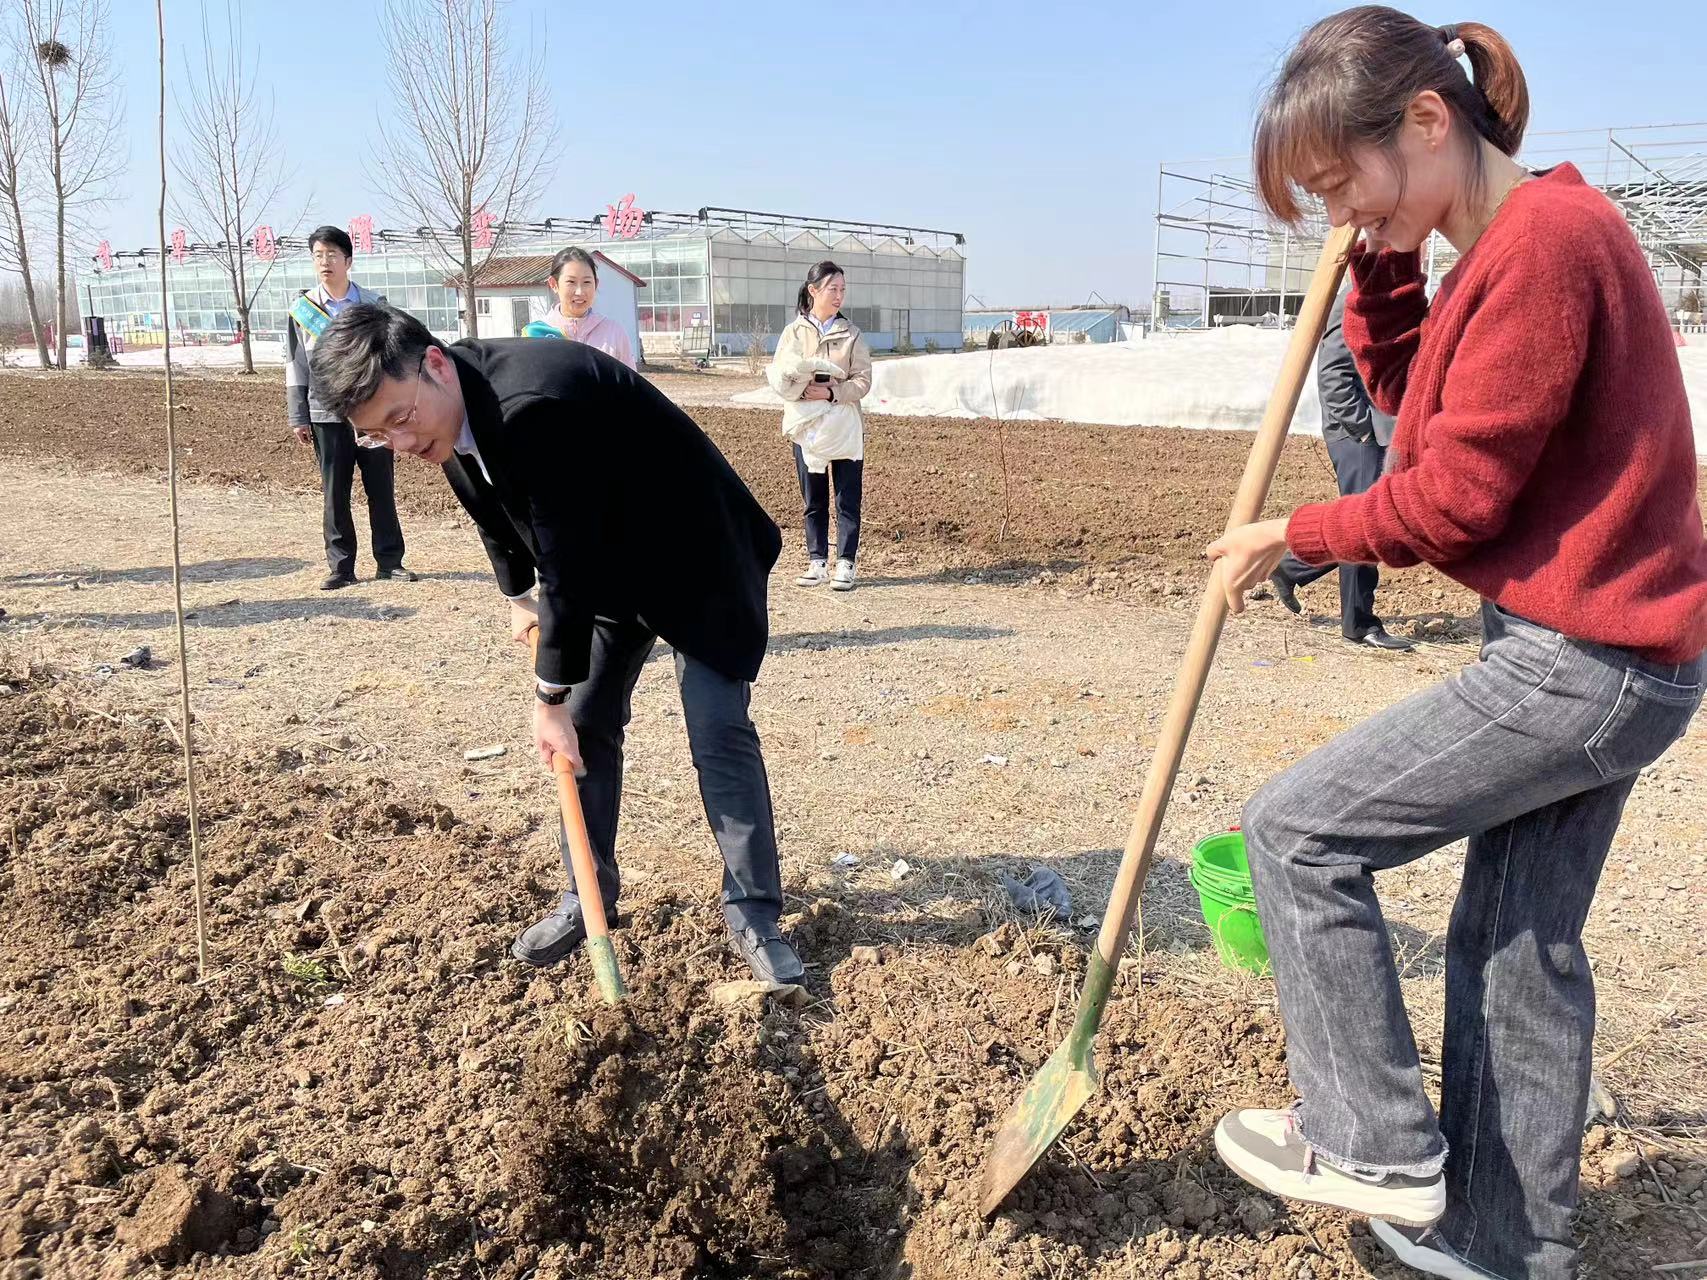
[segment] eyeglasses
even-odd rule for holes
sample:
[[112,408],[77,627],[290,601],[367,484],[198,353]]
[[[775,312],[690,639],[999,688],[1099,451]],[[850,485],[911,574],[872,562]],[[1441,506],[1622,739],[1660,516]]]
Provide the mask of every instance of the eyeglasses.
[[317,263],[331,263],[345,260],[346,255],[337,251],[318,251],[312,254],[313,260]]
[[416,374],[417,390],[409,412],[401,418],[394,420],[379,428],[356,432],[355,441],[357,447],[371,449],[380,449],[388,447],[389,437],[392,431],[405,427],[415,420],[424,378],[425,353],[424,352]]

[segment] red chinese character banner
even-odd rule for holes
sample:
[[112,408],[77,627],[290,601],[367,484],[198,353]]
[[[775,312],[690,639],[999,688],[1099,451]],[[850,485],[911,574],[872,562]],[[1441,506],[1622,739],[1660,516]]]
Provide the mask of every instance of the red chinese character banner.
[[645,212],[634,204],[635,198],[634,193],[628,193],[616,205],[607,205],[606,226],[607,234],[614,239],[633,239],[639,236],[644,226]]
[[359,214],[351,219],[348,230],[356,251],[362,254],[369,254],[373,252],[373,221],[371,215]]

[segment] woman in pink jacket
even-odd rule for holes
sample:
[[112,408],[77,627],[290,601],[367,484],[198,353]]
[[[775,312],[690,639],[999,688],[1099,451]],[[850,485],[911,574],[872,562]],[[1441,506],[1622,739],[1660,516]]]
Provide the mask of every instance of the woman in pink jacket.
[[637,367],[632,345],[626,332],[613,320],[594,311],[598,288],[598,272],[593,256],[578,246],[560,250],[553,259],[547,284],[557,296],[559,304],[544,317],[545,322],[558,329],[567,338],[587,344],[613,357],[632,369]]

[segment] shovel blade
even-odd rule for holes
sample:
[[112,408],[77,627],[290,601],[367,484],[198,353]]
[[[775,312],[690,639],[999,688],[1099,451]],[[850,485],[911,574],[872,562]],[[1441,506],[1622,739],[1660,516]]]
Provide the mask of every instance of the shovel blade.
[[981,1213],[989,1217],[1062,1133],[1087,1100],[1100,1088],[1100,1075],[1093,1061],[1091,1037],[1087,1036],[1082,1043],[1074,1035],[1057,1048],[1010,1111],[998,1133],[984,1171],[981,1187]]
[[607,1005],[616,1006],[628,993],[619,968],[614,948],[608,936],[592,936],[585,941],[601,996]]

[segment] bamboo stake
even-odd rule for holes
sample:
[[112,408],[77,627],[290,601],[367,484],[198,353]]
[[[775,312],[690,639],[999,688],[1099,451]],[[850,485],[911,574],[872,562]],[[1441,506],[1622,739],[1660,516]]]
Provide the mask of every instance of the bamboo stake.
[[160,188],[159,217],[161,313],[166,397],[167,458],[172,538],[172,575],[182,723],[181,741],[184,753],[192,861],[197,950],[197,981],[205,980],[208,956],[204,889],[189,688],[189,676],[182,587],[181,528],[178,496],[173,367],[171,362],[166,217],[167,186],[166,119],[166,50],[163,0],[156,0],[160,88],[158,130],[160,165]]

